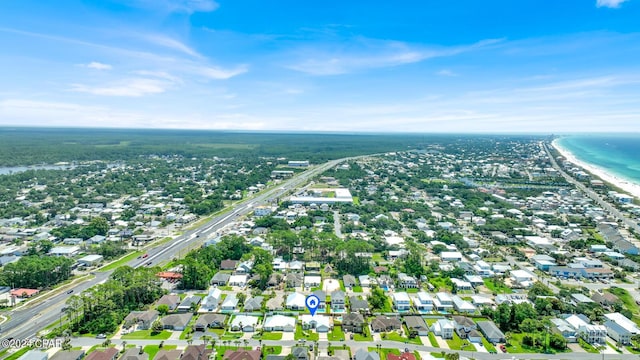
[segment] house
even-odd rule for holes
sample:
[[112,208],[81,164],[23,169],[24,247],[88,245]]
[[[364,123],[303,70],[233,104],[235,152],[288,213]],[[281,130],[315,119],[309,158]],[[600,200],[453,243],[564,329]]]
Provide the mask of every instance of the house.
[[238,306],[239,300],[234,292],[227,295],[227,296],[224,300],[220,306],[220,310],[223,311],[236,311]]
[[414,301],[414,305],[419,312],[425,312],[423,313],[431,312],[433,309],[433,300],[432,296],[428,293],[423,291],[417,293],[415,298],[413,299]]
[[326,293],[322,290],[314,290],[312,294],[319,298],[318,310],[324,310],[326,307],[326,297],[327,299]]
[[48,353],[44,351],[34,349],[28,351],[18,358],[17,360],[47,360],[48,358]]
[[598,292],[594,292],[594,293],[591,298],[594,301],[605,307],[610,307],[616,304],[621,302],[617,296],[608,292],[604,292],[602,293]]
[[182,301],[178,306],[177,309],[178,312],[182,312],[193,311],[193,309],[196,309],[202,300],[201,296],[193,295],[185,298]]
[[369,310],[369,305],[367,301],[367,300],[360,299],[356,296],[351,296],[349,299],[349,306],[351,311],[354,312],[361,312],[359,311],[368,312]]
[[233,331],[254,332],[259,320],[259,317],[255,316],[243,315],[236,315],[232,320],[230,324],[230,329]]
[[291,354],[295,359],[296,360],[309,360],[309,353],[306,347],[304,346],[296,346],[291,349]]
[[527,288],[531,286],[533,282],[534,278],[534,276],[528,272],[523,270],[512,270],[510,273],[510,277],[514,284],[517,284],[522,287]]
[[234,286],[238,287],[243,288],[247,285],[248,279],[248,275],[246,274],[234,274],[229,277],[229,280],[228,285],[230,286]]
[[235,270],[238,265],[238,261],[234,260],[222,260],[220,266],[220,270]]
[[321,281],[321,276],[313,275],[306,275],[308,276],[304,276],[304,286],[308,288],[320,286],[322,279]]
[[304,330],[315,329],[319,333],[325,333],[329,332],[332,327],[331,320],[331,316],[314,316],[306,314],[298,316],[301,321],[302,327]]
[[453,339],[453,335],[455,327],[453,321],[446,319],[439,319],[433,323],[430,329],[436,336],[440,336],[444,339]]
[[343,278],[343,283],[346,289],[351,289],[355,286],[357,285],[355,277],[352,275],[344,275]]
[[476,312],[476,308],[473,304],[468,301],[464,300],[457,295],[451,296],[453,304],[455,310],[460,313],[464,313],[471,314]]
[[304,282],[304,278],[302,274],[300,273],[287,273],[286,278],[286,283],[287,287],[293,288],[300,287],[302,286]]
[[401,329],[402,325],[401,321],[397,318],[393,317],[389,317],[381,315],[378,315],[372,320],[370,325],[373,332],[385,332],[397,330]]
[[342,330],[345,332],[359,333],[363,333],[365,324],[364,316],[358,313],[352,312],[353,313],[348,313],[343,316],[342,323]]
[[471,319],[467,317],[463,316],[453,316],[453,320],[455,331],[461,339],[467,339],[468,335],[472,330],[476,330],[477,326],[475,322]]
[[172,314],[159,318],[163,326],[163,329],[170,330],[179,331],[183,331],[189,323],[194,314],[191,313],[183,313],[179,314]]
[[182,350],[170,350],[160,349],[160,350],[156,355],[154,359],[155,360],[179,360],[182,355]]
[[404,323],[407,327],[409,334],[414,333],[420,336],[428,336],[429,328],[424,320],[421,316],[404,316]]
[[489,342],[493,344],[502,343],[506,341],[504,334],[493,321],[489,320],[485,321],[477,321],[476,325],[482,334]]
[[404,273],[398,273],[397,278],[398,276],[398,284],[400,288],[418,288],[418,283],[416,279],[415,278]]
[[143,351],[141,347],[134,347],[126,350],[122,356],[121,355],[120,360],[148,360],[149,358],[149,354]]
[[178,295],[168,294],[167,295],[163,295],[156,303],[157,306],[162,305],[167,305],[170,311],[175,311],[180,303],[180,298]]
[[85,351],[83,350],[71,350],[67,351],[61,350],[57,352],[49,359],[52,360],[80,360],[84,357]]
[[[331,356],[325,356],[321,355],[317,357],[317,360],[351,360],[350,354],[348,350],[333,350],[333,355]],[[266,360],[271,360],[267,358]]]
[[370,278],[369,275],[360,275],[358,278],[358,280],[362,287],[367,288],[376,283],[375,280]]
[[393,300],[393,304],[394,308],[398,311],[409,311],[411,308],[411,301],[407,293],[405,292],[395,292],[392,296]]
[[222,298],[222,291],[218,288],[212,288],[204,299],[201,303],[200,307],[200,311],[215,311],[218,307]]
[[124,327],[129,327],[137,325],[137,330],[145,330],[150,329],[152,324],[159,316],[159,312],[155,310],[149,310],[145,311],[132,311],[125,317],[124,322]]
[[262,355],[261,350],[226,350],[223,356],[223,360],[260,360]]
[[552,267],[557,265],[554,258],[548,255],[540,254],[539,254],[532,257],[531,260],[535,267],[542,271],[547,271]]
[[224,286],[228,283],[231,276],[230,274],[221,272],[217,272],[212,278],[210,282],[211,285]]
[[102,350],[96,350],[92,352],[85,357],[85,360],[115,360],[117,357],[119,353],[118,349],[112,347]]
[[334,312],[342,312],[345,310],[346,302],[346,296],[345,292],[340,290],[337,290],[332,293],[331,294],[331,311]]
[[569,343],[577,343],[577,331],[567,322],[563,319],[558,318],[550,319],[550,320],[554,327],[554,331],[562,336]]
[[245,261],[238,264],[238,265],[235,270],[236,275],[237,274],[250,274],[254,266],[253,261]]
[[208,360],[210,354],[214,351],[211,349],[207,349],[205,344],[201,344],[197,345],[188,345],[183,352],[181,360]]
[[472,290],[473,288],[471,283],[457,278],[452,278],[450,279],[453,285],[455,285],[456,289],[460,291],[468,290]]
[[462,255],[460,252],[454,251],[445,251],[440,254],[441,261],[446,262],[458,262],[462,261]]
[[631,338],[633,335],[640,334],[640,328],[632,321],[623,315],[617,312],[613,313],[605,314],[604,316],[606,320],[604,324],[607,329],[608,335],[619,343],[625,345],[629,345],[631,342]]
[[49,250],[48,254],[53,256],[57,256],[72,257],[78,255],[80,251],[80,247],[76,246],[57,246],[59,247],[54,247]]
[[378,353],[374,351],[367,351],[362,348],[360,348],[355,354],[353,358],[353,360],[380,360],[380,358]]
[[291,332],[295,331],[296,323],[296,318],[282,315],[271,315],[266,318],[263,327],[264,331],[276,331]]
[[578,328],[578,333],[581,338],[590,344],[605,344],[607,335],[607,328],[603,325],[593,325],[589,324],[587,325],[583,325]]
[[95,266],[101,263],[104,259],[105,258],[101,255],[91,254],[93,255],[88,255],[81,258],[77,260],[78,264],[88,267]]
[[453,308],[453,301],[451,297],[448,293],[440,292],[438,292],[433,300],[433,303],[436,310],[442,312],[447,312],[452,310]]
[[285,303],[285,307],[290,310],[298,310],[296,311],[304,310],[306,307],[305,299],[306,301],[306,296],[300,293],[295,292],[288,295]]
[[257,296],[249,299],[245,301],[244,306],[244,311],[248,311],[251,312],[255,311],[259,311],[262,309],[262,305],[264,298],[263,296]]
[[205,331],[209,328],[215,328],[220,329],[224,327],[226,320],[226,315],[220,314],[216,314],[208,313],[200,315],[196,321],[194,328],[197,331]]

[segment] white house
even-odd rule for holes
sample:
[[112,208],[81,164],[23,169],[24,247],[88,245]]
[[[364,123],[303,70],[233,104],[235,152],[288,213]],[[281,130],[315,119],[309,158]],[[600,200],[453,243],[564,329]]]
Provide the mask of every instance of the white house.
[[510,277],[513,282],[525,288],[531,286],[534,278],[533,275],[526,271],[522,270],[512,270],[510,273]]
[[444,339],[453,339],[453,335],[455,326],[452,320],[446,319],[440,319],[435,322],[431,325],[431,330],[436,336],[440,336]]
[[80,250],[80,247],[76,246],[57,246],[59,247],[55,247],[51,248],[48,254],[50,255],[57,256],[72,257],[78,254]]
[[393,302],[394,308],[398,311],[409,311],[411,307],[411,302],[409,297],[407,293],[405,292],[394,292],[392,298],[393,298]]
[[331,317],[327,316],[313,316],[306,314],[298,316],[301,321],[302,327],[304,330],[315,329],[319,333],[325,333],[330,331],[331,327]]
[[230,286],[245,287],[247,284],[248,279],[248,275],[244,274],[235,274],[237,275],[232,275],[229,279],[228,285]]
[[433,305],[433,300],[432,296],[428,293],[423,291],[417,293],[415,298],[414,299],[414,304],[416,308],[418,311],[423,312],[431,312],[433,309],[434,303]]
[[288,295],[286,301],[285,306],[287,309],[294,310],[301,310],[305,309],[306,305],[305,300],[306,302],[306,296],[300,293],[295,292]]
[[296,325],[296,318],[282,315],[271,315],[273,316],[268,316],[265,320],[263,327],[264,331],[273,331],[294,332]]
[[312,287],[316,287],[320,285],[322,280],[321,281],[321,276],[317,276],[314,275],[310,276],[305,276],[304,279],[304,286],[309,288]]
[[445,251],[447,252],[442,252],[440,255],[442,261],[449,262],[457,262],[462,261],[462,255],[460,252],[454,251]]
[[230,323],[230,327],[232,331],[254,332],[257,324],[258,324],[259,318],[256,316],[240,315],[236,315]]
[[451,297],[448,293],[441,292],[437,292],[433,302],[435,307],[437,311],[449,311],[453,309],[453,301]]

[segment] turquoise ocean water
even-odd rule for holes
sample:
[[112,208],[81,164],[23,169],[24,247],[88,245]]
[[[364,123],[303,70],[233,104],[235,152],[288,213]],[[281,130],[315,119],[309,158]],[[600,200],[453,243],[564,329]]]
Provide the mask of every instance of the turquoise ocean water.
[[575,135],[563,137],[559,139],[559,145],[572,153],[577,159],[600,168],[610,173],[610,174],[634,183],[640,185],[640,134],[632,135]]

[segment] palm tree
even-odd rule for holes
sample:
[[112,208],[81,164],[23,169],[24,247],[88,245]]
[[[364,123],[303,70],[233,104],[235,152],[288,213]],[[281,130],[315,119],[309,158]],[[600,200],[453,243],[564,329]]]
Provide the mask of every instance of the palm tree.
[[193,343],[193,339],[191,338],[190,337],[187,341],[188,345],[191,345]]
[[243,341],[245,347],[248,347],[248,341],[249,340],[245,339]]
[[239,346],[241,342],[240,340],[235,340],[234,343],[236,346],[236,350],[240,349],[239,348]]
[[122,352],[124,353],[126,351],[126,347],[127,343],[126,341],[122,341]]

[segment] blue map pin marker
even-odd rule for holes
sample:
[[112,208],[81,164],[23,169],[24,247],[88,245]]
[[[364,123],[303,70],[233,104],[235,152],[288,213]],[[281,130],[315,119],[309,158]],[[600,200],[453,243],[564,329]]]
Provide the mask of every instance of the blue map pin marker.
[[309,310],[312,316],[314,316],[317,309],[320,303],[320,302],[319,298],[315,295],[312,294],[307,297],[305,302],[307,307]]

